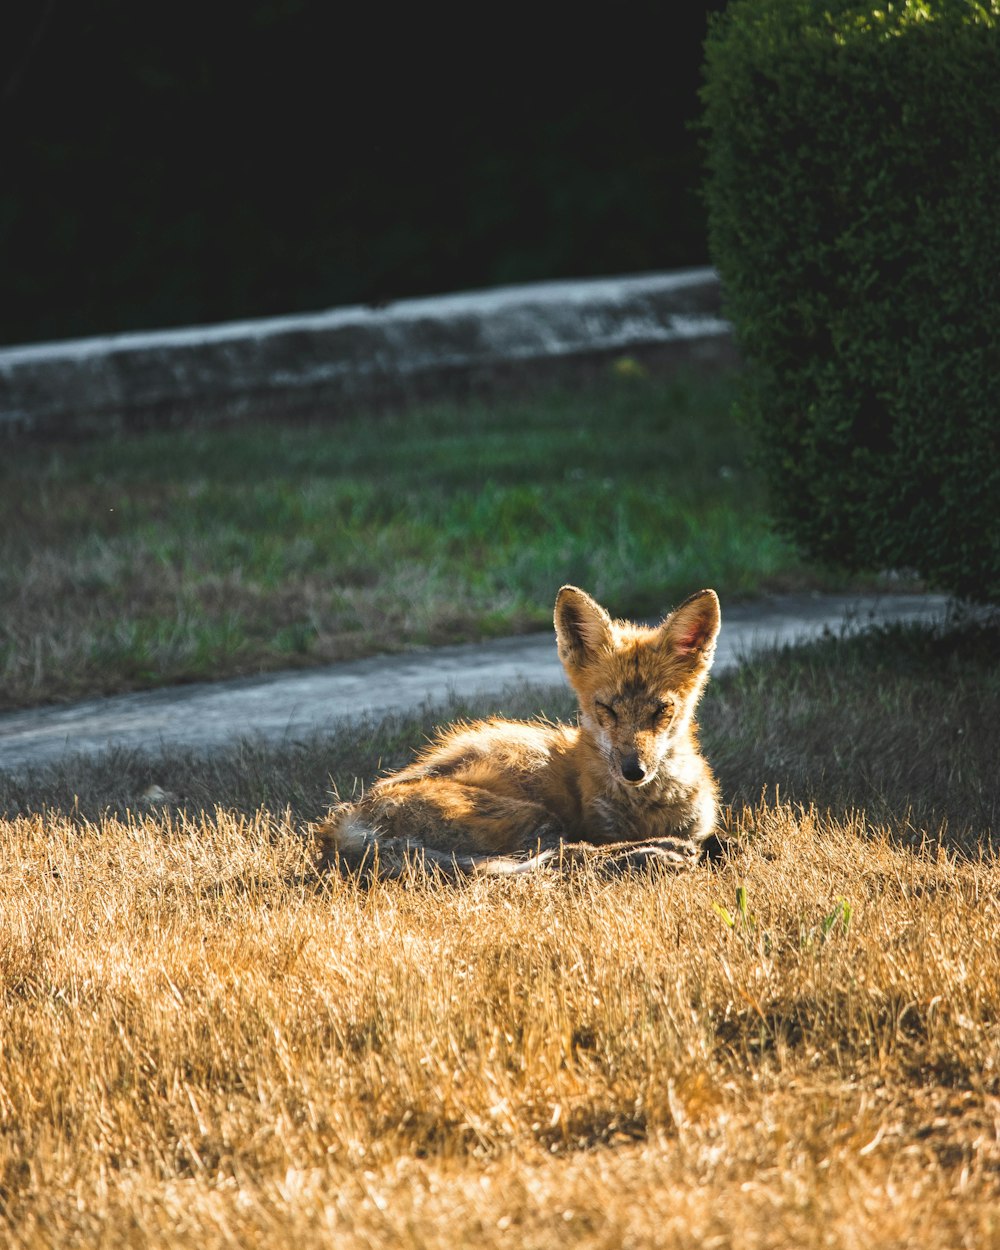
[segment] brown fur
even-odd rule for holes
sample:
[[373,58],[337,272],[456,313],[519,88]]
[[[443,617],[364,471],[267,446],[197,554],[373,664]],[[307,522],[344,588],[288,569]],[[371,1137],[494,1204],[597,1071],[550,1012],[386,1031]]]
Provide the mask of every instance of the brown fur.
[[364,869],[381,877],[399,877],[416,865],[437,868],[448,875],[505,874],[559,864],[594,863],[604,871],[693,864],[716,821],[718,787],[699,749],[693,716],[712,662],[720,621],[718,599],[711,589],[696,593],[654,629],[612,619],[587,593],[567,585],[558,593],[554,618],[559,656],[580,703],[578,726],[494,719],[449,728],[409,766],[378,781],[360,801],[336,805],[316,832],[325,855],[351,870]]

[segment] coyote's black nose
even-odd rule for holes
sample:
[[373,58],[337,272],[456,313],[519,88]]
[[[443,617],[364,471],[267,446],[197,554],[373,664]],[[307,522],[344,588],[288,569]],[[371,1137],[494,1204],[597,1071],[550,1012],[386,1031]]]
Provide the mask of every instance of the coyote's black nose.
[[623,778],[629,782],[636,783],[640,782],[644,779],[646,772],[636,753],[631,753],[622,757],[621,762],[621,769]]

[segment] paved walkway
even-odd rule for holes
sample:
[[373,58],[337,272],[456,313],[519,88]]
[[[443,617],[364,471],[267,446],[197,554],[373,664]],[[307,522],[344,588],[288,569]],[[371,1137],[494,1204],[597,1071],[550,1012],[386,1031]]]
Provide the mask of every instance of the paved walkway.
[[[245,736],[275,742],[317,732],[333,732],[339,722],[440,704],[452,694],[463,697],[493,693],[518,684],[551,685],[564,682],[552,632],[363,660],[312,670],[176,687],[0,715],[0,770],[10,772],[76,754],[92,754],[117,745],[152,752],[164,747],[216,748]],[[755,650],[815,638],[827,631],[856,631],[876,623],[943,619],[948,607],[944,596],[903,595],[874,597],[787,596],[723,608],[723,624],[714,671],[730,669]]]

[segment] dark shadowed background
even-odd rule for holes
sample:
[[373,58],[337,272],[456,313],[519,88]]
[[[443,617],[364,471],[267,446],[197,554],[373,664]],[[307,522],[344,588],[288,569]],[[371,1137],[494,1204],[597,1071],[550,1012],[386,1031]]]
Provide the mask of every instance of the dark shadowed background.
[[578,6],[346,6],[315,0],[240,0],[148,6],[116,0],[20,0],[0,43],[0,260],[2,266],[1,343],[291,312],[524,280],[597,275],[706,263],[707,250],[695,119],[706,15],[725,0],[636,3],[589,16]]

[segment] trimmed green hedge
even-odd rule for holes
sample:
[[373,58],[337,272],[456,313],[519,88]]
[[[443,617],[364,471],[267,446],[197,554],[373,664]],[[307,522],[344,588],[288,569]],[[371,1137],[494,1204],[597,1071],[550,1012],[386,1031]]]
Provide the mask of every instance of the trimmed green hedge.
[[913,568],[943,590],[985,602],[1000,598],[1000,0],[882,0],[881,7],[845,0],[734,0],[708,31],[704,95],[710,244],[747,366],[742,408],[756,430],[778,522],[812,557],[855,569]]

